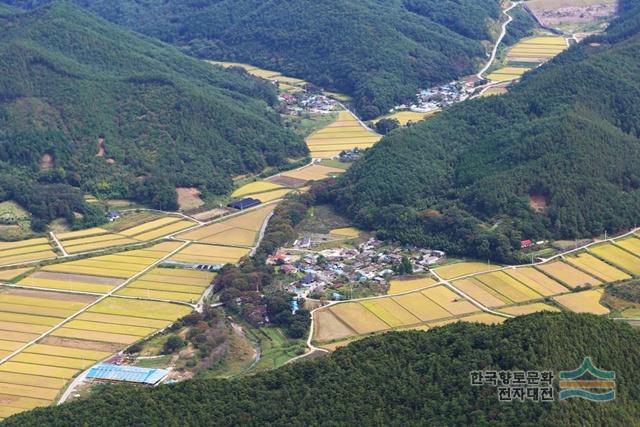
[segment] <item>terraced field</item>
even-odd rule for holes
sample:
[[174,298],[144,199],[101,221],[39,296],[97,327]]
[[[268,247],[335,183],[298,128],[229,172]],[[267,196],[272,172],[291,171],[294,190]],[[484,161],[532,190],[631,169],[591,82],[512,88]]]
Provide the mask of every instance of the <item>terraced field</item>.
[[338,155],[342,151],[356,148],[363,149],[370,148],[381,139],[380,135],[367,129],[360,124],[352,114],[346,111],[341,111],[338,115],[337,120],[330,125],[315,132],[307,138],[306,142],[313,158],[332,158]]
[[57,256],[47,238],[37,238],[18,242],[0,242],[0,266],[8,266],[28,262],[51,259]]

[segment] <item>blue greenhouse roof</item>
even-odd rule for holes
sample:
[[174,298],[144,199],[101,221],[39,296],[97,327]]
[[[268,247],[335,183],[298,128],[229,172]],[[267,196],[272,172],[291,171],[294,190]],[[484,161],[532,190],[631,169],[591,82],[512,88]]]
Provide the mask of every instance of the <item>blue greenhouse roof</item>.
[[86,378],[94,379],[127,382],[151,385],[156,384],[168,375],[169,371],[162,369],[155,369],[107,364],[98,364],[90,369]]

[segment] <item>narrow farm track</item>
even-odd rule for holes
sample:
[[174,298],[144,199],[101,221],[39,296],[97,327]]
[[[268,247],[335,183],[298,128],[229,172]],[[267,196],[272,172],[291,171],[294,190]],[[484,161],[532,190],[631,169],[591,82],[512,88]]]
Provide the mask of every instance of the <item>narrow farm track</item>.
[[54,232],[51,232],[49,233],[51,238],[54,242],[55,243],[57,248],[61,251],[64,257],[65,257],[69,256],[64,247],[61,243],[57,237]]
[[487,63],[480,71],[477,75],[478,79],[483,79],[485,74],[489,69],[492,65],[495,60],[498,51],[501,44],[506,34],[509,24],[515,19],[508,13],[523,2],[520,1],[516,2],[512,2],[510,6],[506,9],[502,11],[503,15],[507,17],[507,21],[502,24],[501,34],[499,36],[492,50],[489,61]]

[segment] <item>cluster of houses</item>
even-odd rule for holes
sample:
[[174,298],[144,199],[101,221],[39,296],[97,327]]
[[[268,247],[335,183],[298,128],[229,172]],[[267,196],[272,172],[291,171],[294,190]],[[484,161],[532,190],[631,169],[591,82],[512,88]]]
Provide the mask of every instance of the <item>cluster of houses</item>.
[[306,112],[321,114],[329,113],[337,109],[337,102],[330,98],[321,94],[306,92],[299,92],[297,93],[282,93],[279,99],[286,107],[286,113],[292,115],[299,114]]
[[392,113],[407,110],[415,112],[426,113],[442,109],[454,104],[468,99],[473,93],[476,86],[476,82],[472,80],[465,80],[461,81],[456,81],[422,90],[417,94],[415,103],[410,105],[404,104],[395,107],[388,112]]
[[426,271],[433,265],[443,260],[445,253],[441,251],[411,247],[402,247],[385,244],[374,237],[355,247],[340,247],[316,251],[302,250],[295,248],[282,248],[267,260],[268,264],[279,266],[279,271],[292,279],[289,286],[289,290],[305,298],[308,294],[321,295],[330,299],[342,299],[347,297],[345,285],[357,283],[362,284],[371,283],[386,286],[389,280],[395,273],[395,267],[399,265],[404,257],[409,259],[413,267],[413,272],[418,273]]

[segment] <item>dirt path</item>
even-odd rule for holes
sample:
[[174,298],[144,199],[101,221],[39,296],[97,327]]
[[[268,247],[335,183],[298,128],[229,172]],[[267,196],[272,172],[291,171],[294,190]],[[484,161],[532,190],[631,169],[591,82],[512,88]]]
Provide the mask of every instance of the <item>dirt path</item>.
[[502,12],[508,19],[502,26],[501,33],[496,42],[492,51],[490,58],[488,62],[480,71],[476,76],[480,79],[484,79],[484,75],[486,72],[492,65],[495,60],[498,50],[503,40],[506,35],[508,25],[515,19],[508,13],[523,2],[519,1],[517,2],[512,2],[510,6]]

